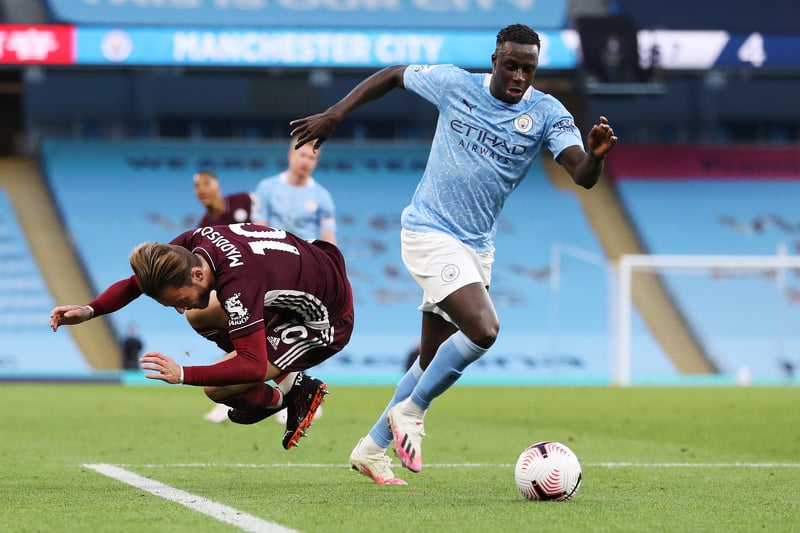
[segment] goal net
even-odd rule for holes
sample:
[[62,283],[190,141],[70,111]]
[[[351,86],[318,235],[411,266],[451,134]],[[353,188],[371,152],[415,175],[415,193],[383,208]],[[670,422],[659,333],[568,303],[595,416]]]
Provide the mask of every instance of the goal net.
[[611,321],[612,382],[624,386],[631,384],[634,375],[637,382],[658,376],[649,375],[652,360],[670,360],[677,371],[686,376],[712,376],[735,383],[775,383],[792,380],[794,371],[800,364],[800,258],[780,251],[774,255],[622,255],[616,265],[615,285],[612,289]]

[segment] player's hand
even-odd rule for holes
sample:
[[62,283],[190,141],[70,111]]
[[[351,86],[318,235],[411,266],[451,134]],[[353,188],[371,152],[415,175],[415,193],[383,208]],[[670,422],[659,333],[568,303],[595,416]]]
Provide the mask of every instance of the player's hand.
[[88,306],[68,305],[63,306],[58,306],[53,309],[50,314],[50,326],[53,331],[57,331],[58,327],[62,325],[72,325],[81,323],[92,318],[93,314],[92,310]]
[[171,358],[159,352],[147,352],[140,358],[140,369],[147,371],[152,371],[156,373],[144,374],[147,379],[157,379],[172,384],[179,384],[181,381],[181,367]]
[[606,117],[600,116],[600,123],[593,126],[589,134],[588,140],[589,148],[594,156],[601,159],[605,157],[608,153],[615,145],[618,139],[614,134],[613,128],[610,126]]
[[296,149],[312,141],[315,152],[319,149],[324,141],[331,137],[339,121],[330,110],[322,113],[299,119],[293,120],[289,124],[293,129],[290,134],[293,138],[297,137],[295,148]]

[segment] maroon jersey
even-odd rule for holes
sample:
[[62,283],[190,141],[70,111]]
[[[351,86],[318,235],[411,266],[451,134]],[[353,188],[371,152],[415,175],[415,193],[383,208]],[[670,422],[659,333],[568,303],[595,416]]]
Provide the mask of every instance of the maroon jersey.
[[233,224],[239,223],[252,222],[252,218],[255,210],[253,204],[252,198],[249,193],[237,193],[225,197],[226,207],[226,211],[218,217],[214,217],[206,213],[197,225],[197,227]]
[[321,240],[307,241],[285,231],[251,224],[233,224],[226,226],[207,226],[185,232],[172,240],[171,244],[178,245],[204,257],[213,271],[216,281],[217,296],[229,319],[229,333],[232,340],[265,328],[265,314],[281,314],[294,316],[308,328],[325,331],[352,311],[352,295],[342,255],[335,246]]

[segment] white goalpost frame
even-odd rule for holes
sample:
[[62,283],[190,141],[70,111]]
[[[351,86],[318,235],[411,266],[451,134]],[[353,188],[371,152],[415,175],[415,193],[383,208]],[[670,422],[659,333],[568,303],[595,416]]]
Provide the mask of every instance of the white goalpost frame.
[[634,269],[664,270],[669,269],[696,269],[733,268],[745,270],[773,269],[777,271],[776,281],[779,291],[783,289],[784,269],[800,268],[800,256],[786,255],[786,246],[780,246],[778,255],[681,255],[635,254],[622,255],[617,263],[616,306],[612,306],[612,316],[611,327],[617,329],[612,335],[615,347],[612,365],[612,380],[615,385],[629,386],[631,382],[632,278]]
[[[603,270],[606,280],[606,291],[609,308],[609,316],[613,318],[617,314],[614,309],[614,291],[613,293],[615,271],[610,262],[606,257],[592,252],[571,244],[558,241],[554,241],[551,245],[550,264],[550,322],[549,326],[550,332],[551,352],[556,355],[559,351],[560,319],[559,321],[562,268],[565,257],[570,257],[587,264],[595,266]],[[614,351],[613,347],[609,346],[608,357],[611,358]],[[615,331],[612,326],[609,331]],[[613,341],[613,337],[609,341]]]

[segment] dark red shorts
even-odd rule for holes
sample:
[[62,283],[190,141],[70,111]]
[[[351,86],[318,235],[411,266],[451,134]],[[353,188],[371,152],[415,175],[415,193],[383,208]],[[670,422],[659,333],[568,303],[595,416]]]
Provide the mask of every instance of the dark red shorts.
[[[296,371],[308,369],[319,364],[343,349],[347,344],[352,334],[354,323],[354,313],[351,309],[350,313],[324,330],[313,329],[286,315],[276,314],[267,317],[266,333],[268,360],[283,371]],[[203,336],[214,343],[227,354],[235,350],[226,329],[197,331]]]
[[331,324],[329,328],[321,330],[312,328],[295,320],[287,320],[286,315],[274,315],[267,321],[266,332],[268,359],[276,367],[286,372],[304,370],[318,365],[343,349],[349,341],[353,331],[354,321],[354,313],[352,309],[346,316]]

